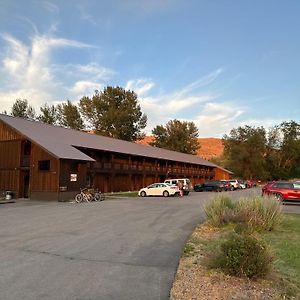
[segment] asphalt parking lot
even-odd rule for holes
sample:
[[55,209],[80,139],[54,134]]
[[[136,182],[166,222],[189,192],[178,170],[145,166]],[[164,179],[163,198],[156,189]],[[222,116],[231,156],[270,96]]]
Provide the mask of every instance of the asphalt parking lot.
[[[17,299],[90,299],[144,299],[168,299],[170,290],[183,247],[187,239],[197,224],[203,221],[203,206],[215,193],[191,193],[188,197],[152,198],[132,198],[114,199],[101,202],[75,204],[69,203],[43,202],[23,200],[16,203],[0,205],[0,300]],[[248,193],[260,193],[258,189],[244,191],[228,192],[235,197],[243,196]],[[284,211],[300,213],[300,205],[284,205]]]

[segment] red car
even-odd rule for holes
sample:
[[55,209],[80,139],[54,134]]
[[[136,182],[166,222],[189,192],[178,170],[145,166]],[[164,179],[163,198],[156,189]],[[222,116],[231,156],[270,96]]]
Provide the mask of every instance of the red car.
[[270,195],[272,195],[277,199],[281,201],[300,201],[300,185],[296,183],[284,181],[280,181],[276,182],[271,182],[266,184],[262,189],[262,195],[272,196]]

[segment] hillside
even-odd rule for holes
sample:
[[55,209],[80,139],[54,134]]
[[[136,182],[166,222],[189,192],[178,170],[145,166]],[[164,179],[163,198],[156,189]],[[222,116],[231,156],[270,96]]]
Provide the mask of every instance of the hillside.
[[[221,155],[223,153],[224,147],[222,141],[222,139],[216,138],[198,138],[199,142],[201,146],[197,154],[201,157],[205,159],[209,159],[213,157],[217,157]],[[146,145],[153,141],[154,136],[147,136],[142,140],[138,141],[137,143]]]

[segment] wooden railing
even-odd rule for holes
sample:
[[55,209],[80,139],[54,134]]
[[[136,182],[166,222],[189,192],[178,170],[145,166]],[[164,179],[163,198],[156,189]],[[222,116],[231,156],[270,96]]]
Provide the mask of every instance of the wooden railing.
[[97,172],[113,172],[128,173],[132,172],[143,173],[143,172],[148,173],[153,173],[166,174],[167,176],[171,176],[174,174],[179,174],[177,175],[183,174],[191,176],[200,176],[204,178],[209,178],[214,176],[214,171],[210,170],[200,169],[193,167],[187,167],[171,166],[165,167],[167,166],[162,166],[152,165],[154,166],[139,164],[128,164],[100,162],[94,162],[94,170]]

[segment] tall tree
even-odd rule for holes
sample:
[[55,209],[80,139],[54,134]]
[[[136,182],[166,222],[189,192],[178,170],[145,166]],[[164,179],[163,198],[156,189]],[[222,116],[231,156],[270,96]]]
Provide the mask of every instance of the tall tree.
[[286,173],[282,168],[281,166],[282,154],[281,150],[282,144],[282,138],[281,133],[280,126],[276,125],[268,130],[267,137],[266,152],[265,157],[266,165],[266,169],[269,175],[268,178],[270,180],[286,178],[287,174]]
[[170,120],[165,126],[161,125],[156,126],[152,131],[152,133],[155,137],[154,141],[150,144],[153,146],[167,149],[184,153],[192,154],[196,154],[198,149],[201,147],[198,141],[198,136],[199,134],[198,129],[193,122],[180,121],[175,119],[176,120]]
[[16,99],[12,107],[11,114],[12,116],[27,119],[31,119],[31,120],[35,119],[35,111],[33,107],[28,103],[27,99]]
[[223,139],[224,141],[224,154],[227,159],[226,163],[226,167],[234,172],[236,176],[246,178],[260,179],[264,179],[268,177],[266,170],[265,160],[266,146],[266,130],[262,127],[257,127],[245,126],[244,127],[240,127],[231,130],[229,135],[225,135]]
[[42,107],[40,107],[41,114],[38,116],[38,120],[44,123],[51,124],[55,124],[57,120],[57,111],[55,106],[53,105],[44,104]]
[[84,124],[78,109],[76,105],[72,104],[68,99],[66,103],[58,104],[56,108],[57,110],[58,123],[63,126],[66,127],[79,130],[84,128]]
[[300,176],[300,164],[299,166],[300,160],[300,126],[297,122],[293,121],[283,122],[280,125],[282,136],[282,144],[281,148],[282,160],[282,167],[286,172],[289,176],[288,177]]
[[85,119],[91,124],[92,128],[98,134],[129,141],[134,141],[143,137],[142,129],[146,128],[147,120],[146,115],[142,113],[140,105],[138,103],[137,95],[132,91],[124,89],[120,87],[115,87],[107,86],[102,92],[96,91],[94,95],[91,98],[87,97],[83,97],[80,101],[79,108],[80,106],[80,111]]

